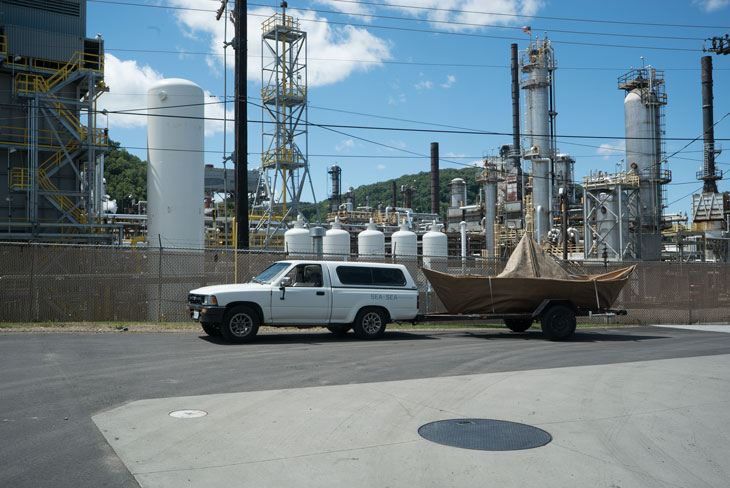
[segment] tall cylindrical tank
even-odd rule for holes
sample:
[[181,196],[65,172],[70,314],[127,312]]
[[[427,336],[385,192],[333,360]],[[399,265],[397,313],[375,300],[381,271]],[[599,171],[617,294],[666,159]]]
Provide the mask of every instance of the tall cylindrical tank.
[[418,252],[417,235],[409,229],[406,219],[403,220],[398,231],[392,234],[391,238],[392,252],[395,257],[400,258],[416,258]]
[[366,229],[358,234],[358,253],[360,256],[373,257],[383,257],[385,253],[385,249],[384,234],[377,230],[376,226],[371,218],[369,223]]
[[440,232],[441,224],[434,223],[429,231],[422,236],[422,250],[424,258],[424,266],[431,268],[436,264],[447,259],[448,253],[448,240],[446,234],[442,232]]
[[627,94],[624,101],[625,112],[626,158],[628,170],[638,173],[640,180],[640,197],[642,226],[647,227],[656,226],[661,216],[660,199],[660,189],[657,180],[659,173],[659,151],[660,137],[659,110],[653,102],[656,98],[655,94],[644,88],[637,88]]
[[326,233],[323,240],[323,251],[326,256],[349,256],[350,252],[350,234],[343,229],[338,217],[336,217],[330,229]]
[[300,214],[295,222],[293,227],[285,232],[284,237],[284,245],[285,251],[289,254],[300,255],[304,255],[312,253],[312,242],[309,230],[305,228],[303,219]]
[[598,203],[598,207],[596,213],[596,229],[597,237],[596,248],[598,257],[603,257],[604,245],[609,259],[620,259],[623,252],[622,247],[622,242],[628,239],[628,220],[624,217],[625,211],[621,208],[620,203],[626,203],[619,201],[620,195],[614,192],[599,194]]
[[573,178],[575,161],[569,154],[558,154],[554,162],[554,180],[556,188],[554,190],[553,194],[557,196],[559,188],[564,188],[564,191],[567,192],[568,198],[570,203],[575,202],[574,187]]
[[485,245],[487,253],[487,257],[494,257],[495,239],[494,226],[496,218],[497,194],[497,182],[496,171],[491,170],[487,172],[485,186],[485,219],[484,223],[485,241]]
[[534,209],[533,220],[534,238],[540,244],[550,228],[551,188],[549,173],[550,160],[545,158],[532,159],[533,199],[533,207]]
[[204,244],[204,219],[203,206],[204,184],[204,97],[202,89],[191,81],[180,79],[166,79],[158,82],[148,89],[147,95],[148,117],[147,123],[148,141],[148,158],[147,183],[148,193],[147,212],[148,244],[154,246],[202,249]]
[[451,208],[458,208],[461,206],[467,205],[467,194],[466,183],[464,179],[460,178],[455,178],[450,182],[451,192]]

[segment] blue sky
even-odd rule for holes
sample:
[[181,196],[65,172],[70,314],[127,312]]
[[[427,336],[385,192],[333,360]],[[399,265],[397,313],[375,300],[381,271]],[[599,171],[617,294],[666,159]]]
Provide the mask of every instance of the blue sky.
[[[309,122],[321,124],[450,130],[447,126],[483,131],[511,133],[509,46],[514,41],[524,50],[530,39],[519,27],[530,25],[534,36],[551,38],[558,65],[556,84],[558,148],[576,158],[576,179],[598,169],[613,171],[622,158],[624,129],[623,92],[617,89],[617,77],[642,63],[664,71],[668,101],[666,108],[666,137],[686,140],[666,140],[666,153],[671,154],[702,133],[700,66],[702,39],[730,32],[730,0],[607,1],[509,0],[373,0],[365,3],[337,0],[291,0],[288,13],[299,18],[308,34]],[[87,6],[87,36],[103,35],[107,54],[106,81],[111,91],[100,98],[100,109],[144,109],[146,88],[161,78],[186,78],[196,83],[206,91],[206,116],[220,119],[224,114],[224,86],[223,56],[224,22],[214,20],[219,0],[131,0],[120,3],[89,0]],[[317,199],[327,198],[327,168],[337,162],[343,169],[343,187],[361,185],[429,169],[429,144],[439,141],[442,167],[463,167],[511,142],[511,137],[384,130],[338,129],[341,134],[312,126],[309,132],[310,169]],[[702,165],[701,139],[668,160],[674,181],[667,188],[668,212],[689,212],[689,195],[702,187],[695,177]],[[260,24],[280,2],[261,0],[248,3],[249,49],[248,89],[251,102],[257,103],[261,85]],[[146,133],[144,117],[109,115],[110,136],[142,158],[146,158]],[[730,70],[730,56],[713,55],[716,122],[730,111]],[[206,122],[206,162],[221,167],[224,151],[222,121]],[[249,123],[249,167],[260,166],[261,123]],[[730,115],[715,126],[716,139],[730,139]],[[227,153],[233,151],[233,105],[228,103]],[[228,49],[227,94],[233,96],[233,50]],[[249,104],[248,120],[262,120],[261,109]],[[730,159],[722,153],[719,168],[730,173]],[[630,24],[625,22],[672,24],[666,26]],[[725,181],[718,183],[722,192],[730,189]],[[233,25],[228,25],[228,39],[233,38]],[[729,149],[729,142],[718,142]]]

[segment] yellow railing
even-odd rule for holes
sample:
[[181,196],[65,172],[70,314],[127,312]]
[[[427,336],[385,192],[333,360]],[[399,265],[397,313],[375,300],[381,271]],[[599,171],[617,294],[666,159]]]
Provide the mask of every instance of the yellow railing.
[[265,168],[274,166],[278,163],[276,162],[291,165],[296,164],[301,162],[298,153],[290,149],[276,148],[262,152],[262,163]]
[[292,17],[279,13],[275,13],[275,14],[262,22],[262,29],[264,33],[268,32],[272,30],[277,26],[285,27],[285,28],[293,30],[300,30],[300,25],[299,20]]
[[262,87],[261,91],[263,100],[266,101],[273,98],[278,95],[291,98],[304,99],[307,93],[307,88],[293,83],[285,83],[284,86],[272,84]]
[[3,35],[0,35],[0,54],[5,55],[7,58],[7,36]]

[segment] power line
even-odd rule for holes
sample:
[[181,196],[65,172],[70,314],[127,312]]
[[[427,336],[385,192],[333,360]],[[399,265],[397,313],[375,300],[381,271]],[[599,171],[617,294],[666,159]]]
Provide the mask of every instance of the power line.
[[500,16],[519,18],[530,18],[552,20],[578,22],[636,25],[659,27],[693,28],[712,29],[727,29],[729,26],[715,26],[701,25],[679,24],[657,23],[595,19],[556,17],[521,14],[516,14],[492,12],[452,9],[407,5],[403,5],[355,0],[330,0],[336,2],[375,6],[381,6],[391,8],[399,8],[432,11],[439,11],[455,13],[465,13]]

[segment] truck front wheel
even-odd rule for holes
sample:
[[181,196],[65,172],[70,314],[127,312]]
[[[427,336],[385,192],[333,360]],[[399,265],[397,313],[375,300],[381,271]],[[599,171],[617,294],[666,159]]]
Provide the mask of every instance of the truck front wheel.
[[367,308],[360,310],[355,319],[354,326],[354,331],[358,338],[370,340],[380,338],[384,334],[386,326],[386,318],[384,313],[380,310],[376,308]]
[[569,307],[562,305],[556,305],[549,308],[541,320],[541,326],[543,333],[547,339],[554,341],[564,340],[570,337],[574,332],[576,328],[576,319],[575,312]]
[[257,334],[259,326],[259,317],[252,309],[246,306],[241,305],[232,308],[225,314],[223,322],[220,328],[221,334],[225,340],[235,343],[243,343],[251,341]]
[[206,334],[212,337],[216,337],[221,335],[221,330],[219,325],[214,323],[208,322],[200,322],[202,328]]

